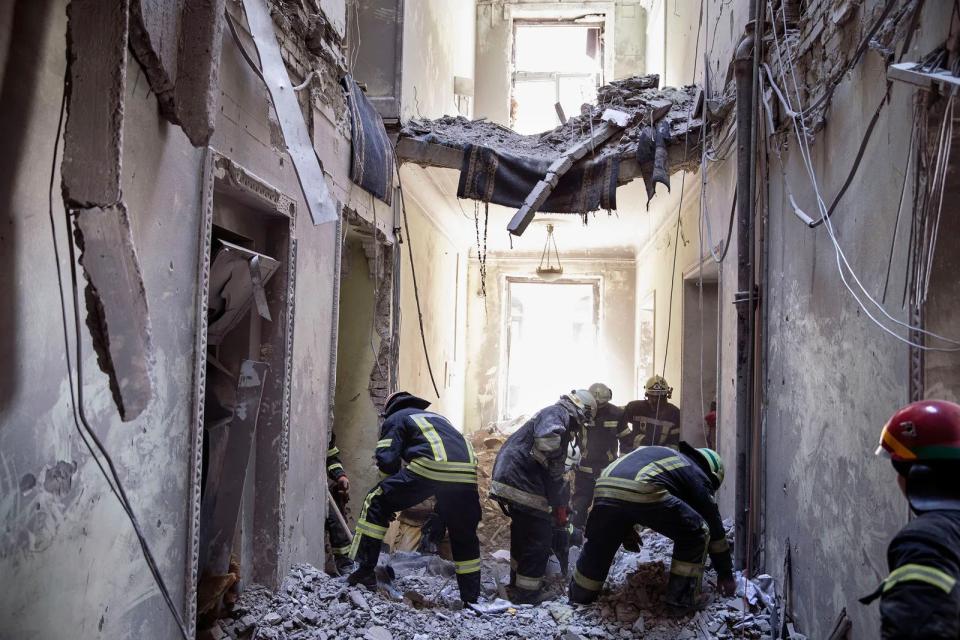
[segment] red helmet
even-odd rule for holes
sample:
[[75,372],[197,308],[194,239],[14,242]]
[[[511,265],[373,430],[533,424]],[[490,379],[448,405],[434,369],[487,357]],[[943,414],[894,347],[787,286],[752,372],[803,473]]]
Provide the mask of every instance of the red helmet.
[[952,402],[939,400],[925,400],[912,403],[896,411],[883,428],[879,446],[876,451],[877,455],[885,453],[895,462],[914,462],[936,460],[960,460],[960,405]]

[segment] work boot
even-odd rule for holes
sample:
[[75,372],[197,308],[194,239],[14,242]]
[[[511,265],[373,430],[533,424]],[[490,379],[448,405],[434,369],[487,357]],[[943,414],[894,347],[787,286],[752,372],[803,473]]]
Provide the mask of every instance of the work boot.
[[372,592],[376,592],[377,588],[377,579],[374,566],[360,566],[348,576],[347,583],[352,586],[358,585],[362,585]]
[[542,589],[532,590],[523,589],[516,587],[509,587],[507,591],[510,601],[515,604],[521,604],[538,605],[550,598]]
[[584,588],[571,579],[569,583],[568,592],[568,599],[571,604],[584,604],[584,605],[593,603],[599,595],[599,591],[592,591]]
[[346,555],[334,555],[334,563],[338,573],[341,576],[349,575],[354,569],[354,562]]
[[711,602],[710,596],[700,593],[701,576],[682,576],[671,573],[669,577],[665,598],[667,616],[674,617],[682,617],[703,609]]
[[470,573],[457,575],[458,586],[461,600],[465,605],[478,602],[481,589],[481,576],[479,571]]

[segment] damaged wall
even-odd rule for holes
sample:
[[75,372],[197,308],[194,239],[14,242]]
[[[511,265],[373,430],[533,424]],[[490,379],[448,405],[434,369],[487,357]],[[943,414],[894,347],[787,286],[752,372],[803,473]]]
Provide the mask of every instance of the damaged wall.
[[[434,378],[441,397],[434,392],[422,346],[409,255],[408,234],[403,230],[404,243],[401,247],[401,303],[400,354],[398,374],[398,387],[432,401],[431,409],[448,417],[456,427],[464,426],[464,400],[467,280],[466,267],[468,260],[467,251],[436,217],[437,213],[453,213],[441,210],[434,212],[418,199],[416,190],[405,191],[406,209],[413,246],[414,261],[427,346]],[[404,186],[408,184],[408,168],[403,168]]]
[[463,115],[470,118],[471,112],[469,101],[461,100],[459,110],[454,90],[454,76],[474,79],[474,41],[476,34],[476,14],[472,2],[441,0],[421,0],[404,3],[402,96],[401,120],[417,117],[437,117],[443,115]]
[[[65,2],[17,2],[11,53],[0,101],[2,136],[9,143],[2,173],[0,239],[0,290],[9,303],[0,314],[0,352],[7,365],[0,377],[4,398],[0,405],[1,496],[0,571],[17,589],[4,589],[0,602],[3,636],[14,638],[87,637],[174,637],[176,628],[145,567],[129,523],[77,435],[72,415],[60,307],[48,210],[49,173],[53,157],[65,61]],[[121,423],[104,375],[97,366],[86,326],[82,326],[85,415],[112,455],[175,601],[182,604],[186,593],[188,501],[194,334],[195,330],[202,151],[192,147],[182,131],[163,122],[140,68],[128,59],[122,185],[141,262],[152,322],[156,359],[154,399],[143,413],[131,423]],[[54,192],[52,199],[68,306],[70,284],[66,258],[67,236],[60,197]],[[72,310],[67,312],[71,338],[73,334]]]
[[337,378],[334,423],[344,468],[351,480],[351,501],[355,511],[359,509],[365,494],[378,480],[377,470],[371,461],[379,435],[377,427],[379,423],[378,410],[371,398],[369,390],[371,371],[375,364],[374,348],[379,348],[379,339],[373,331],[375,285],[362,244],[348,237],[343,250],[343,265],[341,269],[340,319],[338,334]]
[[475,117],[486,117],[492,121],[506,126],[510,125],[511,80],[513,40],[512,8],[526,12],[543,10],[543,18],[591,13],[592,5],[605,10],[613,6],[613,34],[607,34],[607,39],[613,41],[613,50],[609,55],[607,67],[612,68],[611,77],[606,77],[604,82],[660,70],[646,68],[646,45],[647,13],[644,0],[618,0],[614,3],[607,0],[582,0],[578,2],[543,2],[536,0],[478,0],[476,10],[476,96]]
[[[502,352],[504,313],[503,304],[507,276],[535,277],[540,255],[489,254],[486,272],[486,300],[482,297],[479,265],[475,257],[471,259],[469,272],[468,305],[470,331],[467,344],[466,427],[468,431],[476,431],[498,420],[499,403],[498,392],[501,376],[506,374]],[[630,400],[634,383],[633,353],[634,335],[635,277],[633,256],[602,254],[578,255],[564,252],[561,256],[564,270],[563,277],[602,276],[599,321],[599,360],[605,368],[602,381],[613,390],[613,403],[622,406]],[[571,380],[571,387],[587,387],[596,380]],[[557,398],[570,389],[557,389]]]
[[[756,568],[773,574],[780,584],[792,584],[792,614],[807,637],[827,637],[843,609],[853,622],[852,638],[876,638],[879,625],[877,608],[860,605],[855,599],[873,589],[886,573],[885,546],[907,517],[907,504],[894,487],[894,471],[872,455],[882,425],[895,408],[908,400],[907,347],[887,336],[864,316],[839,279],[833,247],[825,228],[809,229],[792,213],[788,192],[809,215],[817,216],[814,196],[791,130],[784,156],[786,183],[781,176],[774,155],[769,155],[768,207],[761,206],[757,232],[767,237],[757,257],[767,256],[766,317],[766,402],[761,411],[766,442],[764,452],[765,531],[760,534],[766,562]],[[837,235],[853,266],[872,295],[882,292],[904,170],[913,92],[896,82],[858,173],[833,217]],[[811,148],[822,194],[829,205],[848,174],[866,126],[883,93],[886,72],[877,53],[869,50],[841,83]],[[828,78],[848,59],[882,2],[836,12],[846,2],[825,3],[801,21],[801,41],[810,49],[797,72],[800,78],[815,78],[803,101],[813,100]],[[720,290],[722,362],[720,376],[719,451],[731,464],[734,451],[736,316],[734,306],[737,249],[735,236],[722,269]],[[674,195],[672,219],[638,255],[638,299],[651,287],[657,290],[658,369],[662,362],[665,300],[660,291],[669,291],[676,215]],[[707,44],[714,86],[724,75],[747,16],[747,5],[710,1],[699,51]],[[681,16],[670,16],[666,63],[668,83],[688,83],[693,76],[692,50],[699,17],[694,9],[680,9]],[[709,164],[706,202],[715,244],[723,242],[735,179],[736,149],[721,161]],[[697,217],[700,175],[688,173],[677,275],[697,260]],[[927,4],[907,60],[917,59],[945,38],[948,8]],[[903,221],[892,259],[890,291],[902,292],[907,240]],[[679,373],[677,333],[672,334],[666,376],[673,384]],[[729,478],[718,495],[723,514],[732,515],[734,484]],[[898,293],[886,306],[890,314],[903,319]],[[673,328],[682,326],[683,309],[673,309]],[[788,547],[792,571],[788,581],[784,570]],[[811,29],[822,29],[821,36],[810,36]],[[677,192],[680,175],[671,180]]]
[[[0,314],[0,352],[8,366],[0,384],[1,495],[0,572],[19,586],[0,595],[4,637],[174,637],[174,624],[150,576],[125,516],[83,447],[72,418],[56,276],[47,212],[49,179],[65,65],[65,0],[14,3],[12,36],[0,102],[4,137],[8,144],[0,186],[3,216],[0,226],[0,290],[10,302]],[[204,208],[202,203],[204,150],[193,147],[181,129],[166,122],[139,63],[128,56],[121,180],[144,278],[156,357],[154,399],[134,422],[121,424],[105,378],[96,365],[86,326],[81,326],[86,415],[113,457],[176,604],[193,603],[189,577],[192,571],[190,478],[195,422],[192,407]],[[325,500],[317,485],[327,441],[336,225],[313,226],[262,81],[250,69],[229,33],[223,36],[219,104],[212,147],[291,198],[298,212],[294,318],[289,427],[269,448],[273,457],[258,455],[257,470],[266,469],[280,483],[257,493],[257,507],[266,517],[254,518],[255,579],[270,584],[294,562],[307,561],[322,567]],[[333,68],[308,55],[303,36],[286,22],[280,44],[294,83],[302,82],[310,66],[321,64],[321,72],[300,98],[333,195],[369,220],[377,206],[380,229],[390,233],[391,209],[350,183],[349,119]],[[62,268],[66,268],[66,233],[59,193],[52,196]],[[235,2],[227,6],[238,22],[242,46],[255,51]],[[273,417],[284,408],[274,405],[262,407]],[[287,7],[274,17],[283,23]],[[67,309],[72,342],[72,310]]]

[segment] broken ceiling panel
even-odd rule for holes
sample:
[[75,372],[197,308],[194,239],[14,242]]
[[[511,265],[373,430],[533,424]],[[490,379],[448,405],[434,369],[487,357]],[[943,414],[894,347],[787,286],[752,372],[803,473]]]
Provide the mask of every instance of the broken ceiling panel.
[[123,421],[133,420],[148,406],[152,396],[152,383],[150,375],[154,363],[149,315],[141,270],[132,237],[129,220],[125,206],[121,204],[103,208],[95,207],[76,210],[74,218],[81,255],[80,260],[88,281],[86,289],[87,323],[100,368],[109,376],[110,388]]
[[151,401],[153,387],[150,375],[153,364],[150,322],[144,285],[126,208],[121,198],[121,168],[128,37],[128,5],[126,1],[73,0],[68,6],[68,93],[61,178],[65,209],[73,218],[76,242],[81,252],[80,263],[88,283],[86,290],[87,323],[100,368],[108,375],[110,388],[123,421],[130,421],[138,417]]
[[[515,189],[508,197],[486,181],[491,188],[484,190],[461,190],[460,196],[522,208],[538,180],[546,180],[549,167],[585,143],[589,144],[589,152],[577,158],[566,179],[582,174],[590,166],[612,161],[618,170],[612,178],[614,185],[622,185],[638,177],[646,177],[648,192],[652,194],[654,181],[669,184],[669,172],[695,168],[699,163],[697,139],[702,125],[700,114],[701,91],[695,86],[658,89],[658,75],[632,77],[607,84],[598,90],[598,103],[582,115],[569,118],[565,124],[539,135],[521,135],[506,127],[484,120],[471,121],[461,117],[445,117],[435,120],[413,119],[401,131],[397,147],[398,161],[457,169],[465,173],[477,167],[469,161],[478,149],[518,166],[528,166],[536,176],[522,195]],[[610,205],[613,198],[590,197],[571,207],[561,208],[547,200],[543,204],[546,211],[583,213]],[[626,126],[611,133],[603,117],[604,112],[611,109],[625,113],[621,120]],[[516,224],[516,231],[522,232],[523,224]]]
[[289,79],[288,73],[282,58],[272,19],[265,0],[242,0],[249,26],[261,63],[264,80],[273,102],[284,139],[313,221],[315,225],[336,221],[339,216],[339,208],[329,191],[324,174],[310,136],[295,92]]
[[103,2],[97,0],[75,0],[68,5],[68,27],[67,72],[68,78],[67,117],[64,138],[64,149],[61,169],[63,193],[68,204],[78,207],[115,205],[121,200],[120,182],[125,83],[128,39],[128,18],[127,1]]
[[182,128],[193,145],[199,147],[206,146],[213,133],[219,98],[219,69],[225,0],[130,0],[130,45],[135,57],[142,67],[158,100],[161,112],[166,119]]

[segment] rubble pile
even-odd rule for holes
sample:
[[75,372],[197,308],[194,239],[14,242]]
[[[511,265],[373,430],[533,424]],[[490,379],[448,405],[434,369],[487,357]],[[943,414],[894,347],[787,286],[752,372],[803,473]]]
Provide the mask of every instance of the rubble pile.
[[[512,638],[583,640],[643,637],[650,640],[698,640],[712,638],[759,638],[771,636],[769,613],[773,598],[772,581],[767,576],[752,582],[741,578],[739,596],[725,599],[717,595],[704,612],[674,620],[665,616],[663,600],[672,542],[658,535],[645,531],[640,553],[618,552],[605,591],[594,606],[570,606],[562,590],[566,581],[555,559],[550,560],[547,591],[555,597],[539,606],[515,605],[506,600],[504,586],[509,574],[509,554],[503,550],[484,554],[482,571],[484,595],[479,605],[461,607],[452,563],[435,556],[407,553],[381,556],[380,576],[393,575],[393,580],[382,581],[377,594],[347,585],[344,578],[334,578],[308,565],[295,565],[276,594],[258,585],[246,589],[228,618],[221,620],[208,637],[224,639],[301,640],[351,639],[362,640],[412,640],[478,638],[489,640]],[[709,571],[705,581],[705,592],[714,592],[715,576]],[[579,550],[571,549],[571,567]]]
[[620,135],[616,135],[597,149],[592,158],[618,154],[622,158],[633,157],[637,151],[637,142],[643,129],[666,117],[670,124],[670,144],[684,143],[687,135],[698,137],[702,121],[695,113],[698,107],[699,88],[693,85],[677,88],[659,88],[659,75],[651,74],[612,82],[598,88],[598,105],[583,105],[581,114],[569,118],[565,124],[538,135],[521,135],[504,126],[484,120],[469,120],[463,117],[446,116],[436,119],[411,119],[401,131],[399,136],[461,149],[468,145],[484,146],[498,151],[531,158],[554,158],[591,134],[592,130],[600,125],[603,112],[610,107],[628,113],[631,123]]

